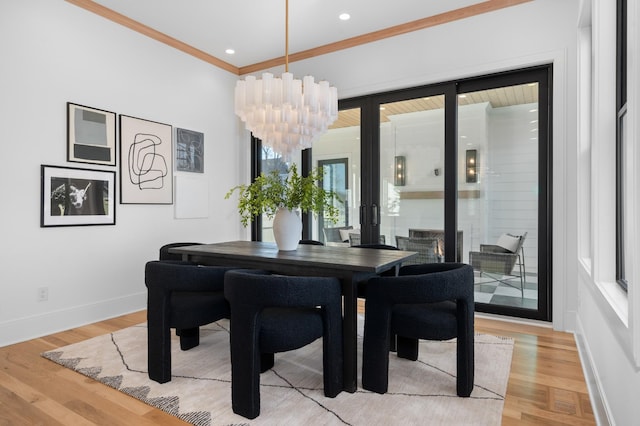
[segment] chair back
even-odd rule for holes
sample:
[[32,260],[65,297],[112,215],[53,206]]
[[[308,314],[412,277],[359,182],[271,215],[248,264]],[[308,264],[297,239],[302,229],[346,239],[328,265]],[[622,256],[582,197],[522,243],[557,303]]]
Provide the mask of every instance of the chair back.
[[235,269],[226,273],[224,288],[225,296],[232,306],[236,303],[243,306],[278,307],[301,307],[305,306],[312,307],[330,304],[341,298],[341,286],[338,278],[328,277],[318,277],[271,275],[260,271]]
[[164,261],[170,260],[173,261],[178,261],[182,260],[182,255],[179,254],[169,253],[170,248],[202,244],[203,243],[187,242],[176,242],[172,243],[166,244],[161,247],[159,251],[159,260]]
[[300,241],[299,239],[299,244],[308,245],[315,245],[324,246],[324,243],[320,241],[309,239],[301,239]]
[[353,229],[353,226],[345,226],[341,227],[325,227],[324,232],[325,242],[344,242],[345,239],[342,239],[340,232],[340,230],[348,230]]
[[373,243],[375,244],[363,244],[353,245],[350,247],[357,248],[364,248],[379,249],[394,250],[398,250],[398,248],[394,246],[385,244],[377,244]]
[[497,241],[496,245],[501,247],[510,252],[516,254],[518,254],[522,248],[525,239],[528,233],[526,232],[520,236],[513,235],[508,233],[502,234]]
[[[442,249],[444,246],[444,230],[438,229],[417,229],[409,228],[408,233],[409,237],[414,238],[438,238],[440,246]],[[456,252],[456,262],[462,262],[463,245],[463,233],[462,229],[457,231]]]
[[[361,234],[359,233],[349,233],[349,240],[350,246],[356,246],[361,245]],[[384,245],[386,244],[386,240],[385,235],[380,235],[378,240],[378,244]]]
[[434,263],[438,262],[438,238],[415,238],[400,236],[396,236],[396,241],[398,249],[402,250],[418,252],[418,255],[403,263],[403,265],[413,264]]

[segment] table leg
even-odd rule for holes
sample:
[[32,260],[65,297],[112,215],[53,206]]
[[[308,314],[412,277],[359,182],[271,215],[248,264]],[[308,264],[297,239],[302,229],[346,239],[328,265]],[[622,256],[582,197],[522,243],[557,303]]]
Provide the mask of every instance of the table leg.
[[343,387],[346,392],[354,393],[357,389],[357,307],[357,275],[355,274],[342,279],[343,299],[343,362],[344,366],[343,373]]

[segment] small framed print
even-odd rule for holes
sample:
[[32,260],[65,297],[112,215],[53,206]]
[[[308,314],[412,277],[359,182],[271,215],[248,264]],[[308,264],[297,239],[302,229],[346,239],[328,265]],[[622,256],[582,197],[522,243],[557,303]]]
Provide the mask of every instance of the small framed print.
[[41,227],[96,225],[115,225],[115,172],[54,166],[41,165]]
[[200,173],[204,173],[204,133],[178,128],[176,130],[176,170],[179,171]]
[[116,113],[67,102],[67,160],[71,162],[77,162],[116,166]]
[[165,124],[128,116],[120,115],[120,204],[173,204],[173,163],[172,140],[172,126]]

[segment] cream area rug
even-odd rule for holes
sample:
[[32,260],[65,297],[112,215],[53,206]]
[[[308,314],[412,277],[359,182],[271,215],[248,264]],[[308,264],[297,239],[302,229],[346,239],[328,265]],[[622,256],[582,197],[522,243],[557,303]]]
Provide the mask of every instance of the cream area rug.
[[[456,341],[434,342],[421,341],[418,360],[414,362],[398,358],[390,352],[389,391],[382,395],[359,389],[354,393],[342,392],[335,398],[324,398],[322,380],[322,348],[321,339],[301,349],[276,355],[275,367],[260,376],[261,415],[252,421],[233,413],[231,406],[229,335],[229,321],[223,320],[201,328],[201,344],[190,351],[180,351],[178,340],[172,332],[172,380],[164,385],[148,379],[146,345],[147,336],[146,323],[43,353],[46,358],[98,381],[195,425],[355,425],[500,425],[514,342],[510,339],[481,334],[475,337],[475,385],[470,398],[456,397],[455,380]],[[361,359],[363,319],[359,318],[359,364]]]

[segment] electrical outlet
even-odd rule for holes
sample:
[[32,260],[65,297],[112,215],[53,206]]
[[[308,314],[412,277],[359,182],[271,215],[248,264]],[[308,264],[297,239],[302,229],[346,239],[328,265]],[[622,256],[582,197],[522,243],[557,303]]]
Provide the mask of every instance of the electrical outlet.
[[47,301],[48,299],[48,287],[39,287],[37,291],[37,301],[40,302]]

